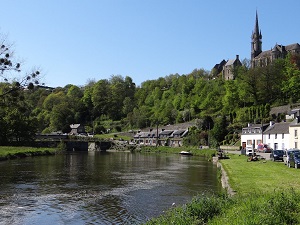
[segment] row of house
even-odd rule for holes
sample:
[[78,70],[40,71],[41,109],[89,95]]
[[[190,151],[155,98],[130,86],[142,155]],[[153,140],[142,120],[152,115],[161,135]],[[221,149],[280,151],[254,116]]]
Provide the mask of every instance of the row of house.
[[300,114],[299,116],[300,110],[298,109],[290,112],[286,117],[286,122],[277,123],[271,122],[268,124],[248,124],[248,126],[242,129],[241,140],[241,145],[242,149],[246,149],[248,147],[257,148],[257,145],[261,144],[265,144],[269,145],[273,149],[284,149],[282,150],[293,148],[300,148]]
[[173,130],[169,130],[161,129],[160,131],[156,130],[151,130],[148,132],[139,132],[134,135],[134,142],[137,144],[151,146],[155,146],[157,145],[164,146],[179,147],[183,145],[183,139],[188,133],[188,129]]

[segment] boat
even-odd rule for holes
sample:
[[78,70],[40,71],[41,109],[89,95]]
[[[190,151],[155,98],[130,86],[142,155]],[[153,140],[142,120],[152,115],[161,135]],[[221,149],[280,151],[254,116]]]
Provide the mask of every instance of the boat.
[[180,154],[183,155],[194,155],[190,152],[186,151],[181,151]]

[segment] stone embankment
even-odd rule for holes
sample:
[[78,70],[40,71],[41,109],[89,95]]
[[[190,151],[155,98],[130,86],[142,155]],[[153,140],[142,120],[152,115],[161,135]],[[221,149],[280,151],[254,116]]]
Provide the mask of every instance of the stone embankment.
[[219,158],[217,157],[213,157],[213,162],[216,163],[218,168],[220,168],[221,174],[221,183],[222,187],[226,190],[229,196],[232,196],[236,194],[236,191],[231,188],[229,183],[229,179],[225,170],[222,165],[219,161]]

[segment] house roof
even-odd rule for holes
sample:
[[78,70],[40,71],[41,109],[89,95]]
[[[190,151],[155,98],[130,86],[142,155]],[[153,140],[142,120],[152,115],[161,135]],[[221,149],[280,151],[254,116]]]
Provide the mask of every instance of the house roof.
[[268,127],[264,132],[264,134],[287,134],[289,133],[289,129],[290,123],[286,122],[281,122],[283,123],[276,123],[271,126]]
[[154,132],[140,132],[136,134],[135,133],[134,138],[145,138],[152,137],[156,137],[156,133]]
[[78,129],[76,128],[80,127],[81,124],[72,124],[70,125],[71,129]]
[[174,135],[179,135],[183,134],[186,130],[175,130],[173,134]]
[[295,118],[290,124],[291,127],[300,127],[299,118]]
[[161,135],[169,135],[173,133],[175,131],[169,130],[166,130],[162,131],[158,134]]
[[290,105],[286,105],[282,106],[276,107],[271,108],[270,115],[274,114],[277,115],[280,113],[280,114],[282,113],[286,113],[291,109]]

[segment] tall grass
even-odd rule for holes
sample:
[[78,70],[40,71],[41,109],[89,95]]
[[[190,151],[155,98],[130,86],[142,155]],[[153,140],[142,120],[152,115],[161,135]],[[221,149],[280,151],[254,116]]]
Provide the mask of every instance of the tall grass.
[[171,209],[168,213],[150,221],[146,224],[181,224],[185,225],[189,224],[226,225],[238,224],[239,225],[257,224],[266,225],[289,224],[293,225],[300,224],[300,170],[289,168],[282,163],[262,160],[255,162],[247,162],[247,157],[236,155],[230,155],[230,159],[221,160],[222,165],[229,176],[229,182],[232,188],[236,191],[236,195],[229,197],[226,195],[213,196],[207,197],[203,196],[199,196],[191,202],[185,205],[175,209]]
[[194,197],[191,202],[183,206],[175,208],[170,210],[164,215],[157,218],[150,220],[145,224],[150,225],[158,224],[163,225],[171,224],[178,225],[205,224],[211,219],[215,216],[220,214],[228,203],[231,201],[226,195],[215,196],[215,195],[211,196],[205,195],[201,195]]
[[41,148],[27,147],[23,147],[5,146],[0,146],[0,160],[4,160],[9,159],[26,157],[26,156],[45,155],[56,154],[54,153],[58,150],[57,149],[51,148]]
[[229,197],[225,194],[220,195],[208,196],[203,195],[195,197],[190,203],[170,210],[165,214],[157,218],[155,218],[147,222],[146,225],[167,225],[171,224],[180,225],[200,224],[215,225],[231,225],[235,224],[242,225],[255,224],[260,225],[295,224],[300,224],[300,193],[290,189],[286,191],[278,191],[267,194],[255,193],[239,196]]

